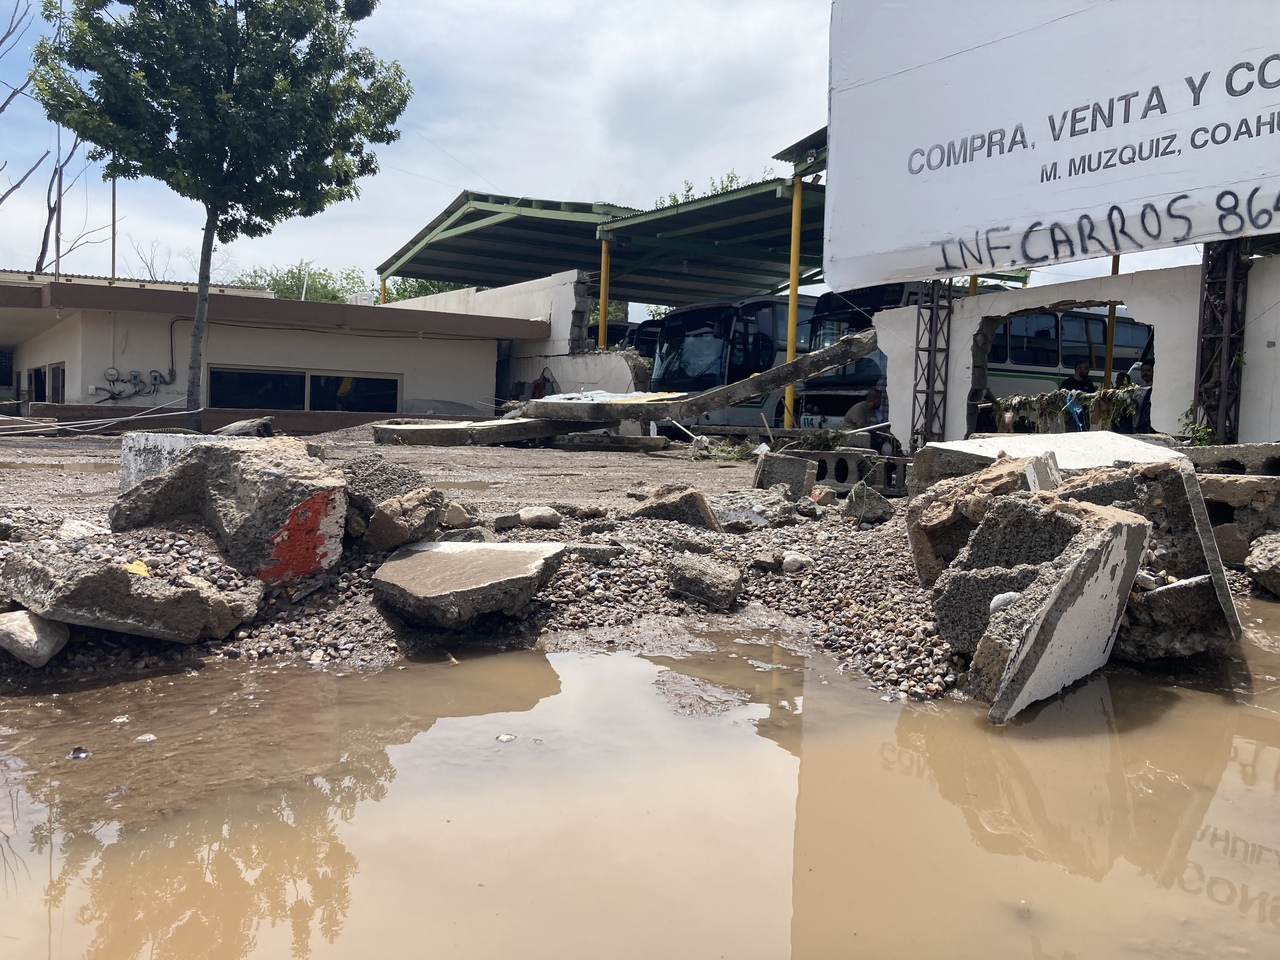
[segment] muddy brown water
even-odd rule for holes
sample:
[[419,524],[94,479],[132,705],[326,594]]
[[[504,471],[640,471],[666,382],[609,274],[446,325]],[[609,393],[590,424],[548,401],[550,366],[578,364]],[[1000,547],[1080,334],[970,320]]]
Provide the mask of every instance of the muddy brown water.
[[[298,667],[250,670],[234,666],[0,699],[0,958],[254,957],[705,958],[971,957],[976,958],[1275,957],[1280,955],[1280,653],[1277,607],[1245,604],[1245,660],[1172,677],[1111,670],[997,731],[974,703],[891,704],[818,658],[806,660],[761,634],[710,637],[716,650],[681,659],[614,654],[511,652],[346,676]],[[67,759],[77,745],[92,756]]]

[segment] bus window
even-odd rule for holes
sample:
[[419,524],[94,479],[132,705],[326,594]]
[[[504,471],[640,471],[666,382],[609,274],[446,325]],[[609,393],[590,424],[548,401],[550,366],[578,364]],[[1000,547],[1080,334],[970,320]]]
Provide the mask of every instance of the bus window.
[[1008,359],[1008,321],[999,327],[994,333],[991,347],[988,356],[988,364],[1005,364]]
[[1075,366],[1082,361],[1087,361],[1091,369],[1100,370],[1104,367],[1105,353],[1105,318],[1081,313],[1064,313],[1061,318],[1061,364],[1064,369],[1074,370]]
[[724,369],[725,337],[733,318],[733,309],[715,308],[684,313],[663,324],[656,347],[652,384],[655,389],[690,391],[705,390],[723,384]]
[[775,358],[774,342],[770,332],[772,324],[772,305],[767,303],[763,305],[749,305],[743,308],[734,324],[729,356],[727,382],[732,383],[768,369],[773,365]]
[[1043,313],[1012,318],[1010,322],[1010,357],[1013,365],[1059,367],[1058,347],[1058,318],[1056,314]]
[[1148,344],[1152,336],[1153,328],[1147,325],[1129,319],[1121,318],[1116,321],[1113,368],[1118,371],[1125,371],[1134,363],[1142,361]]

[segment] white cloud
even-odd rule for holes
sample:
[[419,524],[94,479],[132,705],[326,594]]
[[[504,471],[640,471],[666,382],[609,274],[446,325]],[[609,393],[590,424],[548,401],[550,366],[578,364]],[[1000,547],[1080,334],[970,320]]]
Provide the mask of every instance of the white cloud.
[[[383,172],[362,184],[362,199],[336,206],[314,218],[289,220],[264,239],[236,242],[232,251],[240,267],[307,260],[335,269],[356,264],[369,272],[439,212],[462,188],[557,199],[612,202],[644,207],[690,178],[698,187],[731,169],[752,179],[774,164],[769,155],[825,123],[829,0],[652,0],[628,4],[565,0],[435,0],[385,0],[362,29],[361,40],[383,58],[401,61],[415,88],[398,143],[378,149]],[[155,240],[177,252],[198,246],[201,210],[152,180],[119,184],[121,265],[128,235],[146,245]],[[0,208],[0,267],[31,267],[43,222],[43,188],[37,177]],[[0,118],[5,155],[15,143],[34,160],[53,135],[33,103]],[[109,223],[109,188],[93,173],[67,204],[68,220]],[[70,272],[107,273],[110,253],[103,244],[77,252],[64,266]],[[11,62],[0,63],[0,80],[14,81],[20,72]]]

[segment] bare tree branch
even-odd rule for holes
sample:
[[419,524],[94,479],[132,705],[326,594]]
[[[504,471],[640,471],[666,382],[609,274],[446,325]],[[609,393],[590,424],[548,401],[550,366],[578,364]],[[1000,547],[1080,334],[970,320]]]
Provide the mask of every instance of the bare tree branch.
[[[21,186],[28,179],[50,154],[50,150],[46,150],[42,156],[29,168],[17,182],[12,185],[0,195],[0,205]],[[7,165],[7,160],[4,164],[0,165],[1,170]]]

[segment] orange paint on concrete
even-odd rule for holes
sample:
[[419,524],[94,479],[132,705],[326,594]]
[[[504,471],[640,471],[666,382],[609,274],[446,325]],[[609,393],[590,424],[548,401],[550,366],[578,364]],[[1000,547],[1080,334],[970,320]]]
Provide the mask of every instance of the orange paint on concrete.
[[334,501],[340,490],[330,489],[314,494],[294,508],[279,531],[272,537],[273,551],[271,561],[261,567],[257,574],[260,579],[271,584],[281,584],[316,573],[326,567],[330,552],[330,539],[321,528],[334,512]]

